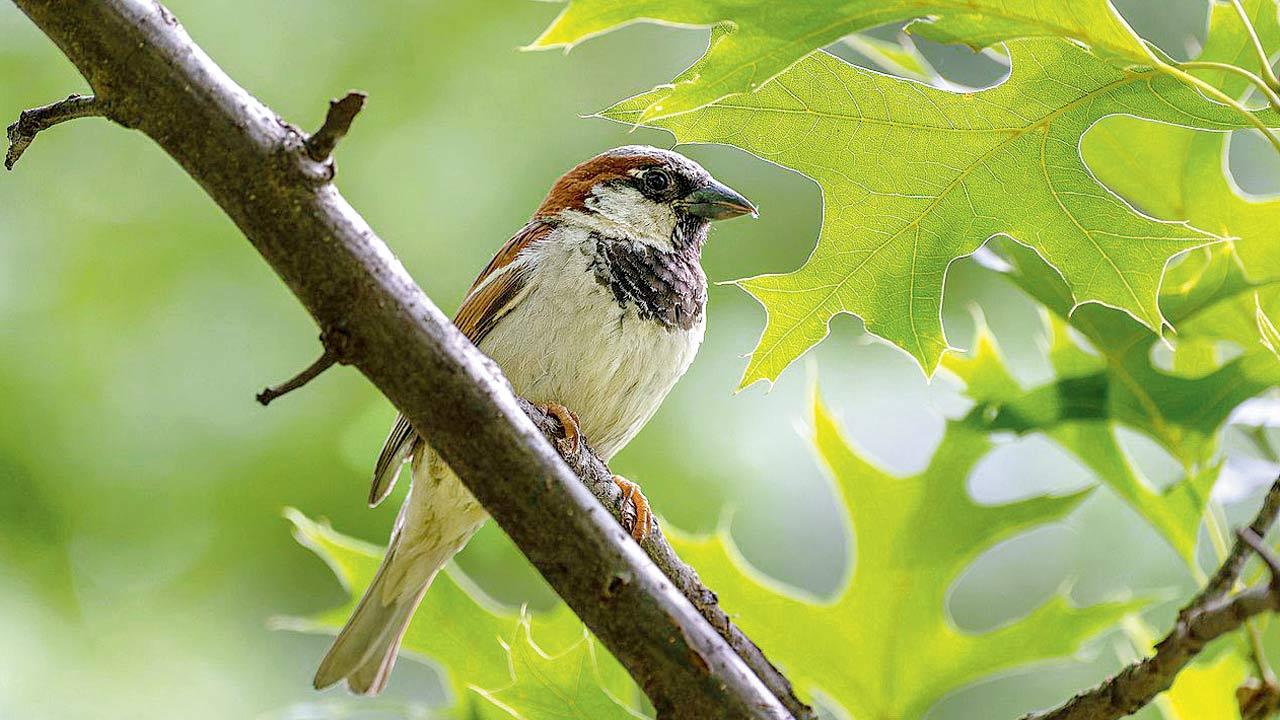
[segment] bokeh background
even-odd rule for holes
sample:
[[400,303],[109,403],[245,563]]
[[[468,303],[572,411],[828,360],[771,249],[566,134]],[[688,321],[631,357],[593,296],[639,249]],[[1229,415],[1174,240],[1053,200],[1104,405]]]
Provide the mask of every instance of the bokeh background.
[[[337,604],[345,595],[323,563],[292,540],[280,510],[292,505],[353,535],[383,543],[402,493],[375,511],[363,505],[368,472],[395,411],[356,372],[339,369],[265,410],[252,401],[257,389],[291,375],[317,354],[316,327],[229,221],[167,157],[140,134],[88,119],[45,133],[13,173],[0,176],[0,719],[427,718],[448,699],[431,667],[401,662],[387,695],[372,701],[310,690],[310,676],[329,639],[267,629],[275,614],[307,614]],[[353,87],[369,92],[370,102],[339,152],[339,185],[438,304],[451,311],[494,249],[523,224],[551,182],[569,166],[608,147],[637,142],[671,146],[670,136],[579,117],[673,77],[703,51],[707,32],[637,25],[585,44],[569,54],[519,52],[560,10],[555,4],[513,0],[352,3],[339,0],[174,0],[168,3],[192,35],[234,78],[285,117],[309,129],[320,121],[327,99]],[[854,443],[885,467],[903,474],[924,468],[948,417],[967,408],[954,383],[941,376],[929,385],[905,354],[865,336],[856,318],[837,318],[830,340],[785,373],[776,387],[732,392],[763,322],[762,309],[734,286],[712,288],[710,330],[698,360],[650,426],[614,461],[615,470],[639,482],[667,523],[690,532],[728,525],[747,560],[779,581],[820,597],[835,590],[851,553],[829,486],[804,442],[807,386],[816,378]],[[955,586],[951,610],[961,628],[988,629],[1029,610],[1065,584],[1082,604],[1127,593],[1186,593],[1191,582],[1182,563],[1136,516],[1102,487],[1065,523],[1043,527],[993,549]],[[705,252],[705,269],[715,281],[795,268],[817,238],[821,198],[813,182],[730,148],[693,145],[682,149],[759,204],[762,217],[720,225]],[[1036,308],[973,262],[951,269],[944,315],[952,343],[967,346],[979,306],[1024,382],[1048,377]],[[1028,705],[1056,701],[1117,666],[1116,639],[1103,637],[1080,659],[1001,677],[958,692],[933,710],[935,720],[1011,716]],[[0,120],[87,86],[67,61],[12,5],[0,3]],[[1048,441],[1009,437],[966,480],[975,496],[989,502],[1089,486],[1090,474]],[[499,600],[545,608],[556,599],[492,524],[461,553],[458,564]],[[1134,26],[1177,57],[1195,54],[1208,11],[1204,0],[1121,0],[1116,3]],[[1280,164],[1258,139],[1241,132],[1232,145],[1236,181],[1253,193],[1280,192]],[[926,45],[923,50],[949,79],[974,85],[997,83],[1005,69],[964,50]],[[1135,435],[1130,446],[1156,480],[1173,478],[1174,464]],[[1258,475],[1270,470],[1237,431],[1227,444]],[[1251,491],[1235,487],[1236,511],[1247,511]]]

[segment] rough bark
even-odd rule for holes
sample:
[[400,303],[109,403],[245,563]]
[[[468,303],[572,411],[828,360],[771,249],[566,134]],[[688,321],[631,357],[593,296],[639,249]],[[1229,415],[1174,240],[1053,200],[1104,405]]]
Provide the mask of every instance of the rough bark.
[[[617,509],[619,494],[599,460],[582,454],[572,459],[578,469],[589,469],[584,486],[543,435],[558,429],[554,422],[515,398],[496,366],[473,347],[414,283],[397,259],[334,187],[331,153],[360,107],[355,99],[335,104],[323,129],[311,137],[296,129],[236,84],[191,40],[168,9],[148,0],[14,0],[78,68],[95,92],[94,100],[44,114],[51,123],[95,113],[142,132],[159,144],[226,212],[318,322],[329,355],[360,370],[424,434],[554,588],[631,673],[664,718],[783,718],[812,716],[791,692],[789,684],[715,605],[715,597],[674,554],[659,533],[646,544],[662,571],[629,537],[596,497]],[[24,150],[39,129],[29,123],[18,131]]]
[[[1279,478],[1265,498],[1261,508],[1248,527],[1241,529],[1232,550],[1202,592],[1198,593],[1179,613],[1173,628],[1156,646],[1152,655],[1128,665],[1118,673],[1053,709],[1025,715],[1022,720],[1115,720],[1135,713],[1171,687],[1177,676],[1213,640],[1238,629],[1252,616],[1280,610],[1280,561],[1262,541],[1276,517],[1280,501],[1280,482]],[[1270,571],[1270,580],[1232,594],[1247,560],[1251,556],[1261,557]]]

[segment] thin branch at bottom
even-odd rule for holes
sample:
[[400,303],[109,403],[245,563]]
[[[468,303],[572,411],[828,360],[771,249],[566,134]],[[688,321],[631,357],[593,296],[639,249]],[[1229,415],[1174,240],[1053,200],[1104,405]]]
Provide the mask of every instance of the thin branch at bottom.
[[[1252,616],[1280,610],[1280,558],[1261,541],[1275,520],[1280,501],[1280,479],[1276,479],[1252,523],[1238,532],[1236,546],[1210,581],[1205,591],[1198,594],[1179,613],[1173,628],[1156,646],[1153,654],[1124,668],[1119,672],[1091,689],[1082,692],[1056,708],[1023,716],[1023,720],[1117,720],[1138,711],[1171,686],[1180,671],[1194,660],[1212,640],[1238,629]],[[1271,573],[1268,580],[1233,594],[1232,590],[1250,551],[1264,561]]]

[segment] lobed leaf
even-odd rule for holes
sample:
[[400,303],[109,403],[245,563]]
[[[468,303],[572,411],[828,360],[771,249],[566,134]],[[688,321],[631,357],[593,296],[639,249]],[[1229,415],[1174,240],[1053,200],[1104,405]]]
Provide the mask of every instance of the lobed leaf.
[[[1195,377],[1160,369],[1152,360],[1152,349],[1162,341],[1159,335],[1117,310],[1093,305],[1073,309],[1065,283],[1030,250],[1007,241],[995,246],[1011,268],[1005,276],[1045,307],[1050,339],[1049,355],[1057,377],[1044,385],[1024,390],[1004,370],[993,340],[982,330],[972,356],[948,356],[944,365],[968,384],[968,394],[979,403],[967,420],[986,431],[1043,432],[1075,455],[1159,531],[1188,564],[1194,566],[1196,537],[1201,517],[1218,470],[1216,451],[1221,427],[1237,406],[1280,382],[1280,364],[1254,341],[1254,348],[1220,366],[1195,368]],[[1254,304],[1258,289],[1243,277],[1230,245],[1202,251],[1176,270],[1196,269],[1196,280],[1181,284],[1163,296],[1168,313],[1187,338],[1237,337],[1239,333],[1254,333]],[[1157,492],[1116,440],[1115,429],[1121,424],[1147,434],[1183,466],[1184,479]],[[1269,292],[1269,308],[1280,311],[1280,288]],[[1090,344],[1087,350],[1071,337],[1068,326]]]
[[969,633],[957,628],[946,611],[949,590],[970,563],[994,545],[1038,525],[1063,518],[1081,502],[1088,492],[1061,497],[1042,497],[995,507],[976,504],[967,492],[965,479],[990,446],[983,432],[959,422],[949,423],[944,439],[926,470],[914,477],[894,478],[867,461],[844,439],[826,408],[814,399],[814,443],[820,459],[829,472],[856,539],[852,572],[832,599],[803,599],[762,577],[745,565],[726,533],[704,539],[672,538],[673,544],[718,593],[725,607],[739,616],[741,625],[804,692],[818,692],[842,705],[853,717],[918,719],[945,694],[996,672],[1074,652],[1084,639],[1103,630],[1143,603],[1133,602],[1074,608],[1060,595],[1023,617],[988,633]]
[[[530,619],[487,598],[452,564],[438,574],[428,595],[416,613],[403,640],[401,654],[436,663],[442,669],[456,699],[471,698],[470,686],[497,688],[511,682],[509,647],[513,645],[506,640],[519,621],[526,630]],[[385,549],[340,534],[328,525],[310,519],[292,507],[284,513],[294,527],[294,537],[328,564],[351,597],[345,604],[312,616],[277,619],[276,627],[303,632],[334,634],[344,625],[376,571]],[[540,641],[556,651],[580,645],[585,627],[567,607],[559,604],[553,611],[536,616]],[[606,651],[603,662],[610,687],[628,687],[630,680]]]
[[603,688],[597,669],[594,641],[584,630],[580,640],[560,653],[553,655],[547,653],[534,642],[528,617],[522,617],[514,638],[504,644],[509,656],[510,683],[495,689],[484,689],[473,685],[472,690],[484,701],[479,714],[485,718],[528,720],[620,720],[646,717],[627,709]]
[[[1237,265],[1256,292],[1253,299],[1243,286],[1234,305],[1221,307],[1219,312],[1203,313],[1195,325],[1177,322],[1175,370],[1193,373],[1216,362],[1220,353],[1215,343],[1225,339],[1252,351],[1276,316],[1275,296],[1280,283],[1280,247],[1274,240],[1275,228],[1280,227],[1280,198],[1247,197],[1231,181],[1226,164],[1227,135],[1206,134],[1129,117],[1106,118],[1083,138],[1082,153],[1088,165],[1102,182],[1145,211],[1159,218],[1184,220],[1232,241]],[[1208,40],[1198,60],[1230,64],[1256,71],[1260,65],[1248,32],[1232,6],[1219,4],[1213,7]],[[1205,259],[1192,257],[1167,275],[1161,306],[1176,312],[1180,294],[1212,292],[1213,279],[1200,278]],[[1280,8],[1274,0],[1246,0],[1243,4],[1264,46],[1280,46]],[[1230,96],[1243,99],[1250,89],[1248,81],[1238,75],[1212,70],[1195,72]]]
[[[1108,118],[1084,137],[1083,155],[1098,177],[1144,210],[1167,219],[1185,219],[1233,240],[1185,255],[1165,273],[1159,301],[1163,315],[1177,330],[1167,339],[1116,311],[1094,306],[1075,308],[1068,285],[1032,251],[1008,242],[996,244],[1012,268],[1007,276],[1048,310],[1050,357],[1059,379],[1024,392],[1010,377],[997,384],[976,379],[1004,370],[989,338],[981,337],[972,358],[947,357],[947,367],[969,381],[969,393],[982,404],[971,418],[988,428],[1045,433],[1072,452],[1157,529],[1192,567],[1197,531],[1218,467],[1215,460],[1219,431],[1231,412],[1245,401],[1280,382],[1280,371],[1261,340],[1270,317],[1280,317],[1280,252],[1270,236],[1280,220],[1280,202],[1241,197],[1224,173],[1225,136],[1197,133],[1187,129],[1125,117]],[[1150,436],[1183,466],[1183,480],[1156,491],[1117,443],[1115,432],[1120,423]],[[1256,65],[1252,44],[1233,8],[1220,5],[1213,10],[1209,40],[1201,60]],[[1275,0],[1246,0],[1245,5],[1266,43],[1280,42]],[[1205,78],[1233,96],[1247,89],[1238,75],[1208,73]],[[1151,356],[1158,346],[1173,341],[1173,366],[1159,368]],[[1068,335],[1071,326],[1093,349],[1087,352]],[[1234,346],[1238,356],[1224,362],[1223,342]]]
[[[1280,249],[1268,236],[1280,223],[1280,199],[1249,198],[1234,186],[1226,169],[1226,135],[1197,133],[1184,128],[1119,116],[1104,120],[1085,136],[1081,149],[1086,162],[1099,180],[1148,213],[1165,219],[1183,219],[1223,237],[1232,238],[1247,276],[1258,282],[1280,278]],[[1208,39],[1198,61],[1226,63],[1254,71],[1259,70],[1259,61],[1246,28],[1231,5],[1217,4],[1212,9]],[[1280,5],[1274,0],[1244,0],[1243,4],[1261,41],[1268,47],[1280,45]],[[1196,74],[1231,97],[1243,99],[1252,88],[1240,75],[1213,70],[1195,70]]]
[[[768,323],[741,382],[775,379],[788,364],[827,335],[829,319],[841,311],[862,316],[868,330],[907,351],[930,374],[948,347],[940,320],[944,276],[951,261],[972,253],[992,236],[1005,233],[1033,248],[1066,277],[1073,304],[1093,302],[1123,309],[1152,329],[1163,323],[1156,296],[1165,265],[1173,255],[1220,238],[1180,222],[1158,221],[1143,215],[1098,184],[1083,163],[1078,148],[1081,135],[1100,118],[1121,113],[1209,130],[1230,130],[1246,122],[1241,115],[1153,68],[1119,68],[1066,41],[1023,40],[1008,43],[1013,69],[1009,80],[992,89],[969,93],[950,92],[851,66],[825,53],[813,54],[755,93],[727,98],[695,111],[649,123],[673,132],[680,142],[726,142],[814,178],[824,190],[824,225],[814,253],[798,271],[738,281],[767,308]],[[653,99],[649,93],[623,102],[601,113],[621,122],[638,122]]]
[[1146,48],[1107,0],[1075,0],[1067,4],[1053,0],[857,0],[848,3],[831,0],[747,0],[644,0],[623,3],[612,0],[573,0],[530,48],[570,47],[590,37],[635,22],[660,22],[674,25],[715,28],[708,52],[670,84],[646,95],[646,105],[639,109],[637,122],[647,123],[700,108],[733,95],[756,91],[804,57],[852,33],[893,22],[924,19],[909,26],[912,32],[941,42],[958,42],[979,48],[1010,39],[1030,37],[1070,38],[1091,46],[1101,54],[1139,63],[1151,61]]

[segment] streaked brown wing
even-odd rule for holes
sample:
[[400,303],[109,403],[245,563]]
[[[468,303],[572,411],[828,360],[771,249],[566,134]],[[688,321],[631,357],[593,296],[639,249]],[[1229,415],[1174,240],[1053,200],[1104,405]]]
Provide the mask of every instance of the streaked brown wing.
[[546,236],[551,231],[552,226],[536,219],[528,224],[502,247],[474,282],[454,319],[455,324],[477,346],[491,330],[499,319],[514,307],[514,301],[525,286],[526,272],[512,265],[521,252]]
[[[551,232],[552,226],[539,220],[533,220],[502,246],[473,284],[453,321],[474,344],[479,344],[501,318],[517,305],[528,278],[520,267],[512,265],[522,251]],[[369,505],[376,505],[390,493],[404,461],[413,455],[420,443],[420,438],[403,415],[398,415],[379,455],[376,463],[369,496]]]
[[419,438],[408,421],[402,414],[398,414],[391,430],[384,443],[376,462],[368,499],[369,506],[377,506],[394,488],[395,481],[405,460],[412,454]]

